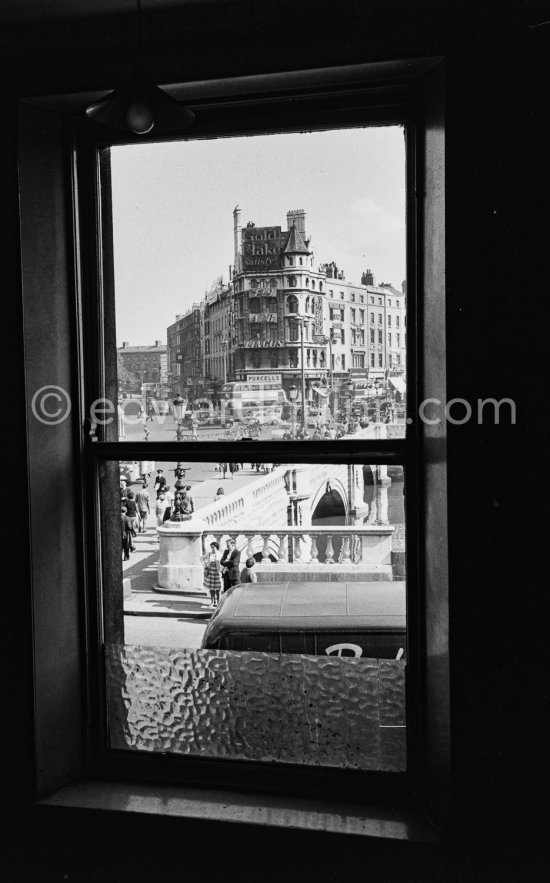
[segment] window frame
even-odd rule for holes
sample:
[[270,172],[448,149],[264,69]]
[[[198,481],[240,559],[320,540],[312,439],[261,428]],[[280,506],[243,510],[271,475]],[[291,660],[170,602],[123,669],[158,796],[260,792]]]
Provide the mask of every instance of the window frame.
[[[90,320],[90,311],[98,305],[95,296],[105,282],[100,269],[109,265],[109,229],[101,227],[100,207],[96,199],[98,182],[97,150],[102,141],[102,136],[92,145],[82,123],[72,120],[67,127],[64,120],[60,124],[60,143],[55,147],[65,169],[69,166],[68,209],[63,225],[73,257],[67,260],[66,279],[69,293],[77,294],[70,308],[71,337],[70,358],[79,368],[69,372],[72,392],[77,406],[72,426],[76,467],[75,474],[81,474],[80,488],[97,501],[98,495],[96,464],[99,460],[115,457],[121,443],[125,452],[146,453],[154,458],[180,456],[185,457],[185,443],[133,444],[92,440],[86,420],[86,403],[96,398],[94,392],[106,392],[112,379],[107,376],[109,366],[102,362],[101,353],[108,346],[109,322],[109,304],[100,298],[99,322],[95,326]],[[113,764],[103,755],[98,744],[97,721],[102,728],[102,715],[98,703],[102,679],[100,658],[94,645],[106,614],[99,603],[98,595],[89,576],[98,567],[94,543],[98,526],[95,517],[91,519],[75,519],[74,536],[79,537],[80,572],[84,587],[82,608],[79,617],[85,652],[78,654],[78,669],[84,672],[84,688],[81,699],[85,708],[82,718],[85,751],[76,752],[80,759],[73,762],[71,770],[38,779],[38,792],[44,793],[53,782],[60,784],[79,775],[96,777],[98,773],[117,778],[163,778],[162,767],[173,767],[171,759],[157,758],[150,764],[151,758],[139,757],[136,769],[135,757],[116,760]],[[419,461],[407,459],[406,445],[393,443],[392,450],[351,442],[344,452],[340,442],[332,444],[308,442],[307,462],[328,461],[341,462],[343,457],[352,462],[368,461],[373,463],[404,462],[410,470],[407,474],[407,518],[412,517],[409,509],[412,496],[421,505],[419,474]],[[423,89],[413,88],[404,64],[399,75],[400,85],[408,82],[409,91],[404,102],[402,94],[397,104],[380,108],[380,94],[374,86],[371,93],[374,100],[369,122],[394,119],[396,107],[407,108],[406,114],[409,131],[414,133],[414,146],[408,158],[411,192],[415,192],[425,157],[426,138],[417,141],[418,127],[415,117],[419,104],[418,94]],[[399,798],[406,801],[425,784],[427,772],[423,760],[427,743],[420,737],[425,725],[424,716],[427,711],[426,704],[414,722],[408,723],[409,767],[405,788],[398,788]],[[425,213],[419,218],[418,207],[411,199],[407,208],[409,261],[407,276],[410,281],[408,308],[410,317],[414,317],[416,308],[415,292],[427,253],[419,239],[422,233]],[[378,774],[348,774],[335,777],[340,780],[339,794],[345,789],[359,798],[367,793],[377,801],[394,800],[397,795],[388,784],[388,775],[384,773],[381,788],[374,784]],[[409,666],[414,665],[417,673],[408,685],[408,708],[417,699],[424,700],[423,684],[425,660],[409,656]],[[420,612],[426,601],[413,588],[408,616],[409,628],[419,629]],[[284,442],[284,462],[303,459],[306,455],[304,445]],[[419,546],[408,550],[409,574],[418,573],[422,554]],[[200,759],[202,769],[197,778],[189,771],[184,780],[202,782],[211,776],[213,765]],[[411,375],[416,367],[422,368],[421,354],[410,345],[406,356]],[[262,770],[255,770],[255,787],[274,787]],[[36,449],[37,438],[35,433],[31,440],[31,459],[33,466],[42,459]],[[305,771],[299,769],[299,794],[308,793]],[[206,446],[200,456],[213,460],[220,452]],[[89,321],[87,338],[84,342],[80,319],[83,314]],[[236,780],[242,784],[243,765],[232,760],[233,773],[241,768]],[[25,332],[28,337],[33,328],[33,319],[27,315]],[[29,249],[23,256],[23,279],[29,264]],[[424,75],[439,62],[431,58],[422,71]],[[32,214],[23,198],[21,214],[31,218]],[[326,771],[321,771],[318,780],[324,780],[322,794],[328,785]],[[27,387],[32,387],[33,369],[27,372]],[[271,456],[277,456],[277,442],[270,445]],[[338,93],[338,100],[350,98],[345,90]],[[220,102],[217,109],[230,107],[230,101]],[[416,397],[411,396],[409,408],[416,408]],[[235,776],[231,773],[224,783],[235,782]],[[251,773],[253,765],[246,764],[244,772]],[[72,198],[78,192],[79,210]],[[29,178],[28,165],[20,174]],[[289,777],[283,788],[292,790]],[[314,114],[317,95],[311,98]],[[31,283],[31,303],[36,294]],[[32,126],[30,122],[25,133],[27,139]],[[69,152],[66,139],[68,133],[71,139]],[[281,768],[276,766],[275,775],[281,776]],[[411,251],[418,256],[411,264]],[[95,352],[96,370],[91,370]],[[246,450],[250,456],[254,453],[248,444]],[[94,237],[94,249],[87,248]],[[351,777],[356,781],[350,792]],[[335,96],[329,92],[328,104]],[[360,115],[365,116],[364,105]],[[323,119],[323,128],[329,128]],[[224,784],[223,777],[216,780]]]

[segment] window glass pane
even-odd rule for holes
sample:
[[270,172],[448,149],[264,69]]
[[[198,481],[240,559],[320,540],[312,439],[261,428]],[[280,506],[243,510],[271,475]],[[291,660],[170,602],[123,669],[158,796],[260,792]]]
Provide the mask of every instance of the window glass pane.
[[110,745],[117,748],[369,769],[405,770],[405,707],[404,674],[406,665],[404,468],[379,465],[239,464],[109,461],[100,464],[106,657]]
[[[112,190],[116,329],[117,351],[105,354],[116,365],[117,389],[120,440],[129,441],[196,437],[208,440],[254,436],[262,439],[359,437],[368,427],[393,425],[392,436],[405,434],[406,365],[404,336],[388,338],[386,328],[405,326],[405,148],[402,128],[390,126],[182,142],[119,146],[110,149]],[[382,331],[375,340],[363,332],[372,323]],[[368,312],[347,306],[361,301],[370,303]]]

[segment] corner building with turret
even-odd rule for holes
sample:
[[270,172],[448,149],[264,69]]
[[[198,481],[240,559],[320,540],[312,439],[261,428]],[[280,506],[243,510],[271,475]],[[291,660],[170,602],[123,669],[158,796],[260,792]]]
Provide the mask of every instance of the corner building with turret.
[[280,226],[260,227],[249,221],[243,227],[240,207],[234,209],[234,259],[229,347],[229,379],[240,381],[280,383],[286,391],[293,385],[300,387],[302,356],[307,400],[312,401],[315,388],[330,388],[336,391],[352,377],[375,380],[384,378],[387,373],[404,373],[406,337],[406,293],[387,283],[376,286],[371,270],[366,270],[359,285],[348,282],[335,263],[316,264],[307,225],[306,212],[301,209],[287,212],[287,227],[284,231]]

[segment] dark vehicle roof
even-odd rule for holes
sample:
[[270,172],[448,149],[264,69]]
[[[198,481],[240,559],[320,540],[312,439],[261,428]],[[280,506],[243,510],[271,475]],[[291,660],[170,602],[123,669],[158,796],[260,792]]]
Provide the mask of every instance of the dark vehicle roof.
[[206,640],[211,644],[228,631],[306,631],[371,630],[406,629],[406,606],[405,583],[401,581],[386,582],[376,581],[367,583],[353,582],[286,582],[270,584],[249,583],[236,586],[226,595],[210,621],[204,636],[203,647]]

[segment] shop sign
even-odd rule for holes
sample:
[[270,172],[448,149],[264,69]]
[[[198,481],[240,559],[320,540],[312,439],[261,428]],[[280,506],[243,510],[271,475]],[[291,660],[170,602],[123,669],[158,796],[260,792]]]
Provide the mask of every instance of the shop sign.
[[243,345],[246,348],[275,348],[284,346],[284,342],[280,340],[276,339],[258,338],[259,339],[245,341]]
[[282,375],[278,373],[266,373],[262,374],[247,374],[246,376],[247,382],[252,382],[258,384],[268,384],[281,385]]

